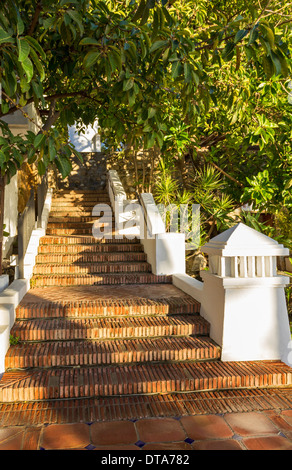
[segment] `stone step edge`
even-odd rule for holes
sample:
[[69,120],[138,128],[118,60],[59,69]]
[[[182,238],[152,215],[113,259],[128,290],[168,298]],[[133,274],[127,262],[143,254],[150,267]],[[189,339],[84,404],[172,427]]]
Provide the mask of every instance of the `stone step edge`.
[[[96,252],[97,254],[110,253],[139,253],[143,253],[143,246],[139,243],[119,243],[113,244],[101,243],[83,244],[43,244],[38,248],[38,255],[50,255],[48,254],[57,255],[64,255],[68,254],[69,255],[80,254],[80,251],[76,250],[88,250],[83,253],[85,254],[91,254],[95,252],[92,248],[99,247]],[[57,248],[58,246],[57,251],[51,251]]]
[[[40,253],[36,256],[36,264],[41,265],[55,265],[62,264],[62,265],[75,263],[77,261],[84,264],[89,262],[93,263],[109,261],[112,262],[117,262],[124,261],[129,262],[134,261],[139,262],[137,261],[147,262],[147,255],[143,252],[116,252],[112,252],[98,253],[95,254],[91,252],[89,253],[75,253],[77,254],[69,253],[52,253],[48,254]],[[111,261],[107,258],[113,258],[117,257],[121,259]],[[54,259],[52,261],[43,258],[48,258],[50,257]],[[61,260],[60,261],[55,258],[66,258]],[[89,257],[89,261],[83,259]],[[128,258],[136,258],[138,259],[127,259]],[[85,257],[83,258],[80,261],[80,257]],[[106,259],[97,259],[99,258],[104,258]],[[66,259],[69,258],[67,261]]]
[[97,244],[99,245],[106,244],[140,244],[140,240],[136,238],[131,239],[126,237],[118,238],[114,237],[106,239],[98,239],[92,236],[81,236],[75,235],[77,236],[66,236],[46,235],[40,238],[40,245],[42,246],[54,244],[55,245],[82,245],[89,246]]
[[64,286],[68,287],[88,285],[109,285],[132,284],[155,284],[159,283],[166,284],[172,284],[172,276],[164,275],[166,276],[159,276],[148,273],[141,273],[137,272],[135,273],[123,273],[117,274],[117,273],[78,275],[34,275],[30,280],[30,286],[32,290],[35,286],[36,287]]
[[91,424],[96,421],[100,422],[137,420],[142,418],[156,418],[175,417],[214,414],[219,414],[245,412],[261,412],[275,409],[282,410],[290,410],[292,406],[292,389],[285,388],[281,389],[272,388],[268,389],[247,389],[204,392],[199,391],[173,394],[157,394],[133,396],[85,398],[76,399],[37,401],[26,403],[22,402],[14,403],[3,403],[0,407],[0,426],[37,426],[45,424],[69,424],[77,422]]
[[[40,318],[52,318],[54,313],[58,313],[57,317],[67,317],[68,313],[70,318],[74,318],[85,315],[89,317],[98,315],[105,316],[113,316],[152,315],[193,314],[199,314],[200,310],[200,303],[193,298],[181,297],[170,297],[166,298],[158,298],[152,301],[149,299],[126,299],[128,298],[114,300],[102,299],[90,301],[86,300],[55,302],[46,301],[42,302],[22,302],[16,308],[16,318],[21,319],[25,319],[25,317],[21,317],[22,314],[28,315],[28,313],[35,318],[39,318],[37,315],[44,313]],[[75,315],[72,315],[73,311],[75,311]]]
[[0,402],[5,403],[42,400],[77,398],[106,397],[112,396],[205,391],[231,390],[231,389],[292,387],[292,375],[291,368],[278,361],[273,361],[273,365],[267,361],[237,362],[231,362],[211,361],[213,362],[149,364],[142,365],[95,367],[67,369],[69,368],[48,369],[12,372],[5,372],[0,383]]
[[221,349],[213,340],[206,336],[181,338],[180,337],[146,338],[139,341],[139,347],[136,339],[123,339],[115,341],[107,340],[84,340],[35,343],[24,343],[11,346],[6,354],[5,363],[6,370],[25,370],[31,368],[42,368],[65,367],[70,368],[79,366],[84,367],[115,364],[123,364],[155,362],[159,363],[167,361],[178,362],[208,361],[220,359]]
[[11,330],[11,335],[18,338],[20,342],[32,342],[53,341],[82,340],[122,339],[139,338],[145,338],[149,337],[156,338],[167,336],[190,336],[209,335],[210,329],[210,324],[202,317],[198,315],[172,315],[174,316],[154,317],[122,317],[118,318],[106,317],[83,319],[76,319],[70,320],[66,318],[28,320],[15,322]]
[[90,263],[81,265],[72,263],[64,264],[60,263],[59,265],[53,264],[39,264],[34,266],[33,272],[36,276],[60,275],[89,275],[130,273],[129,274],[137,272],[142,273],[151,273],[151,266],[146,262],[138,261],[134,263],[127,262],[122,264],[118,262],[116,264],[107,262],[100,261],[102,262]]

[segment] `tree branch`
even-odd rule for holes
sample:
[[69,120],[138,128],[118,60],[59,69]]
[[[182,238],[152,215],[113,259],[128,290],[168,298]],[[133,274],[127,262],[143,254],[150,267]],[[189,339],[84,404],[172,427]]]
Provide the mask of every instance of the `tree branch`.
[[41,1],[38,1],[32,21],[28,30],[27,35],[31,36],[34,31],[35,28],[39,18],[41,10],[42,10],[42,6]]

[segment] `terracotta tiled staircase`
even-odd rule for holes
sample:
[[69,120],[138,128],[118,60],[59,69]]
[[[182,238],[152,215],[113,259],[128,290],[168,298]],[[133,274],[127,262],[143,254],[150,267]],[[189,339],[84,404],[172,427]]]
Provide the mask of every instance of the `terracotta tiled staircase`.
[[11,346],[6,357],[6,370],[0,383],[0,402],[8,403],[38,401],[53,401],[134,395],[188,393],[209,393],[227,390],[231,391],[259,387],[263,389],[292,386],[292,369],[280,362],[220,362],[220,348],[209,338],[210,324],[199,315],[200,305],[195,300],[174,287],[169,276],[156,276],[152,274],[139,240],[115,239],[98,241],[92,237],[92,223],[97,218],[91,216],[93,206],[100,202],[110,203],[106,192],[64,191],[54,196],[46,235],[41,241],[30,289],[17,309],[17,319],[10,333],[20,341]]

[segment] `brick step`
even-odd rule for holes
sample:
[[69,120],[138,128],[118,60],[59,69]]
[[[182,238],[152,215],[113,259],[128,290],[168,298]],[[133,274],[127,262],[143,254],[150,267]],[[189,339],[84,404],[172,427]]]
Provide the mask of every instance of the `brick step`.
[[92,215],[92,210],[87,210],[75,208],[77,210],[72,210],[61,208],[58,210],[50,211],[50,216],[49,220],[54,219],[52,218],[57,218],[60,220],[61,217],[66,217],[66,220],[70,221],[72,219],[76,217],[76,218],[80,218],[80,217],[84,218],[89,218],[89,222],[93,217],[97,217]]
[[67,194],[53,195],[52,200],[55,201],[64,201],[62,200],[68,201],[72,200],[81,201],[86,201],[104,199],[110,199],[108,193],[104,192],[105,193],[100,193],[72,194]]
[[77,196],[81,195],[100,194],[108,194],[106,190],[104,189],[75,189],[77,188],[72,189],[68,188],[69,189],[61,189],[57,190],[54,194],[54,196],[71,195],[77,195]]
[[220,359],[220,348],[209,337],[186,337],[188,338],[174,337],[172,338],[166,337],[164,338],[122,339],[114,341],[52,341],[41,343],[32,343],[18,344],[9,348],[5,361],[5,367],[8,369],[20,369],[46,367],[57,367],[64,366],[68,367],[117,364],[128,363],[154,362],[175,361],[198,361]]
[[[82,224],[86,223],[90,224],[94,223],[95,220],[99,220],[100,218],[101,217],[95,215],[85,216],[82,215],[78,216],[74,215],[75,216],[50,216],[48,220],[48,225],[49,227],[53,227],[52,223],[53,224],[67,224],[69,228],[71,223],[72,224]],[[111,221],[115,220],[114,216],[102,216],[102,220],[105,221]]]
[[102,422],[109,422],[125,420],[131,420],[135,421],[144,418],[159,418],[183,416],[215,414],[257,412],[269,412],[273,409],[286,412],[292,408],[292,388],[247,389],[194,392],[185,393],[138,395],[129,396],[97,397],[80,399],[52,400],[30,402],[2,403],[0,407],[0,424],[2,428],[6,426],[32,426],[35,430],[37,426],[41,426],[45,423],[52,424],[64,424]]
[[38,302],[28,302],[24,299],[16,309],[16,319],[22,319],[53,318],[75,318],[73,317],[89,318],[99,316],[108,316],[113,317],[143,315],[166,315],[189,314],[198,314],[200,311],[200,303],[188,296],[176,297],[178,296],[152,299],[144,298],[126,298],[113,300],[109,299],[82,300],[74,301],[62,301],[52,302],[48,301]]
[[138,243],[118,243],[107,244],[105,243],[96,243],[91,245],[75,244],[63,244],[65,245],[58,244],[54,244],[40,245],[38,251],[39,254],[67,254],[73,255],[82,254],[105,253],[125,252],[130,253],[138,253],[143,252],[143,248],[142,244]]
[[122,252],[100,253],[97,254],[93,253],[80,252],[75,254],[40,254],[36,256],[36,264],[56,264],[61,263],[65,264],[80,263],[86,263],[90,262],[92,263],[109,262],[134,262],[136,261],[147,262],[147,255],[143,252]]
[[63,210],[67,210],[68,208],[75,209],[76,207],[84,210],[86,208],[88,210],[98,204],[103,204],[110,205],[110,201],[109,199],[97,200],[84,200],[80,201],[76,200],[59,200],[59,199],[55,201],[53,200],[51,205],[51,209],[52,211],[57,210],[61,208]]
[[212,361],[213,362],[173,363],[158,363],[136,364],[125,366],[121,365],[77,368],[34,369],[25,371],[5,372],[0,383],[0,402],[6,403],[41,400],[100,397],[124,395],[135,395],[150,394],[219,390],[229,390],[241,388],[260,388],[292,386],[292,375],[291,368],[278,361],[271,362],[265,361],[230,362]]
[[80,339],[94,339],[133,338],[167,336],[187,336],[208,335],[210,326],[206,320],[198,315],[172,315],[174,316],[146,317],[125,317],[117,318],[103,317],[91,319],[70,319],[62,318],[52,319],[20,320],[15,323],[11,330],[11,335],[18,337],[20,341],[52,341]]
[[64,246],[73,245],[86,245],[88,246],[93,245],[98,246],[98,244],[134,244],[140,241],[136,238],[131,239],[124,236],[118,238],[114,236],[111,238],[98,239],[92,236],[73,236],[69,237],[63,236],[45,236],[40,239],[40,246],[45,245],[60,245]]
[[62,286],[103,285],[139,284],[154,284],[161,283],[172,284],[172,277],[167,275],[156,275],[149,273],[137,273],[127,273],[107,274],[85,275],[34,275],[31,279],[31,288],[38,287]]
[[58,217],[61,214],[66,213],[63,215],[73,215],[78,214],[83,215],[92,215],[93,208],[94,208],[96,204],[92,204],[91,206],[87,206],[83,207],[82,205],[57,205],[51,206],[50,214],[57,214]]
[[85,229],[83,228],[90,230],[88,231],[92,231],[93,226],[97,226],[99,227],[103,225],[105,223],[108,227],[108,224],[113,222],[116,219],[112,218],[103,218],[100,222],[100,219],[96,217],[89,221],[70,222],[72,221],[58,221],[54,222],[48,221],[47,228],[50,229]]
[[[46,235],[53,235],[61,237],[63,236],[78,235],[88,235],[92,234],[92,230],[93,228],[91,225],[90,227],[84,228],[58,228],[50,228],[48,227],[46,231]],[[101,227],[105,224],[101,223],[99,224],[95,224],[96,227]]]
[[81,275],[84,274],[113,273],[131,273],[140,272],[151,273],[151,265],[146,262],[132,262],[128,261],[127,263],[113,262],[103,263],[105,262],[96,263],[90,262],[86,263],[82,263],[78,261],[76,264],[38,264],[34,266],[33,272],[35,275],[64,274],[64,275],[71,274]]
[[81,192],[72,191],[68,192],[62,191],[57,192],[53,194],[53,197],[57,199],[62,198],[85,198],[105,196],[109,197],[109,193],[105,190],[91,190],[87,191],[79,191]]

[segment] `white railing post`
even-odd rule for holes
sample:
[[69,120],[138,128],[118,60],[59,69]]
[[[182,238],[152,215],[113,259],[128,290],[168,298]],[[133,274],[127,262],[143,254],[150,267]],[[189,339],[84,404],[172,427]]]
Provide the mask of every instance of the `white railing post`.
[[240,223],[209,241],[201,250],[209,256],[210,271],[201,271],[201,276],[204,282],[203,291],[201,298],[201,315],[207,319],[211,325],[210,335],[222,348],[222,361],[267,360],[281,360],[291,365],[290,343],[291,339],[284,288],[289,282],[289,277],[277,275],[276,264],[277,256],[283,256],[287,255],[288,250],[274,240]]

